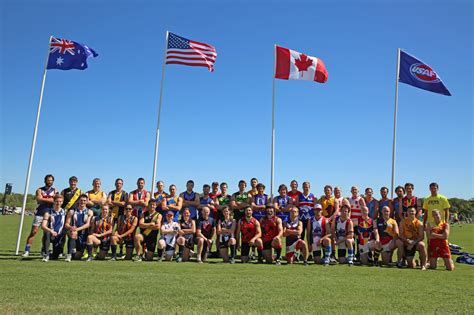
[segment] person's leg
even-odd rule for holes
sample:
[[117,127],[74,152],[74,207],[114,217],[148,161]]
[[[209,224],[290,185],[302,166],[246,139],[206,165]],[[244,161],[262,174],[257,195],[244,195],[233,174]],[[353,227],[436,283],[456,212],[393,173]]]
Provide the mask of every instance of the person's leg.
[[141,257],[143,248],[142,245],[142,243],[144,239],[142,234],[136,234],[134,238],[134,242],[136,254],[136,261],[141,261],[142,259]]
[[273,240],[271,245],[275,250],[276,255],[276,259],[275,259],[277,264],[279,264],[281,263],[281,259],[282,245],[281,240],[278,238]]
[[322,260],[323,264],[329,264],[330,262],[330,256],[332,252],[331,241],[330,239],[326,238],[325,237],[322,241],[323,251],[323,258]]
[[437,267],[437,258],[431,258],[430,256],[429,263],[429,268],[432,269],[436,269]]
[[353,250],[354,240],[352,239],[346,239],[346,243],[348,254],[347,261],[349,265],[353,264],[354,256],[354,248]]
[[202,254],[204,246],[204,242],[205,243],[203,238],[199,237],[198,239],[197,250],[197,262],[200,263],[202,262]]
[[416,245],[416,249],[419,253],[420,261],[421,268],[424,269],[426,268],[427,257],[425,243],[422,241],[421,241]]
[[231,238],[229,239],[230,255],[230,262],[233,263],[234,263],[236,254],[236,240],[235,238]]
[[455,267],[454,268],[454,264],[451,258],[443,258],[446,269],[446,270],[451,271],[453,271]]
[[44,251],[43,256],[43,261],[47,261],[49,258],[49,249],[51,241],[51,233],[47,232],[44,233],[43,243],[43,247]]
[[[118,237],[114,235],[111,239],[111,248],[112,256],[111,258],[112,260],[116,260],[116,254],[118,239]],[[123,247],[123,242],[119,242],[122,243],[119,245]]]
[[402,267],[402,262],[405,255],[404,249],[405,245],[403,241],[399,239],[397,239],[395,243],[396,248],[398,249],[397,252],[397,267]]
[[41,223],[42,219],[42,217],[38,216],[34,216],[33,221],[33,225],[32,223],[31,229],[26,241],[25,248],[24,252],[23,257],[28,257],[31,247],[32,244],[39,230],[39,227]]
[[186,241],[184,237],[180,236],[181,237],[178,237],[176,242],[178,246],[178,254],[175,261],[180,262],[184,259],[182,258],[185,246],[185,241]]

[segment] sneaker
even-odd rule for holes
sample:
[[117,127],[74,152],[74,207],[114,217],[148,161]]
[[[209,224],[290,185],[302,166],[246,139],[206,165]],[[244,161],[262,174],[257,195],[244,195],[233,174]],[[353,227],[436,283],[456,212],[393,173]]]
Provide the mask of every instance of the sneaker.
[[117,261],[117,260],[116,256],[112,256],[110,260],[108,261]]
[[312,253],[311,255],[310,253],[307,259],[308,261],[312,261],[313,259]]
[[142,258],[141,255],[136,255],[135,258],[135,260],[133,261],[138,262],[142,262]]
[[328,258],[324,258],[323,261],[323,266],[325,266],[329,265],[330,261],[330,259]]
[[124,260],[126,257],[126,255],[121,255],[118,257],[122,260]]
[[61,253],[58,255],[58,259],[61,259],[65,257],[63,253]]
[[263,264],[264,262],[263,257],[259,257],[257,262],[260,264]]
[[348,259],[347,262],[349,266],[352,266],[354,263],[353,259]]
[[308,266],[308,264],[307,260],[304,260],[303,263],[304,266]]
[[338,261],[337,260],[335,257],[331,256],[329,259],[329,263],[332,264],[337,264]]
[[89,257],[89,256],[87,252],[84,252],[83,257],[81,258],[88,259]]
[[275,264],[277,265],[281,265],[281,260],[280,259],[276,259]]
[[181,257],[177,257],[176,262],[178,263],[182,262],[182,258]]
[[28,258],[29,256],[29,252],[27,251],[25,251],[22,256],[24,258]]
[[396,264],[397,268],[403,268],[403,262],[402,261],[398,261]]
[[229,264],[235,264],[235,259],[233,258],[231,258],[229,262],[231,263]]
[[92,262],[93,261],[93,257],[91,256],[89,257],[88,257],[86,261],[88,262]]
[[72,256],[71,254],[67,254],[65,260],[65,262],[71,262]]
[[157,258],[157,262],[162,262],[163,261],[163,257],[162,256],[158,256]]
[[425,266],[422,266],[421,269],[422,271],[426,271],[427,270]]
[[49,255],[45,255],[42,260],[42,262],[48,262],[49,260]]
[[199,257],[197,260],[197,263],[202,264],[203,263],[201,259]]

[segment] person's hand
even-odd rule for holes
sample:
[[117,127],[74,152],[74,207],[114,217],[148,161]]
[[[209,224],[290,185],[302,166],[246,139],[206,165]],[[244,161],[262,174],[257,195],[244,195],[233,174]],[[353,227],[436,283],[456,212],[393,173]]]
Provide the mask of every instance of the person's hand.
[[55,237],[59,234],[55,231],[54,231],[51,233],[53,237]]

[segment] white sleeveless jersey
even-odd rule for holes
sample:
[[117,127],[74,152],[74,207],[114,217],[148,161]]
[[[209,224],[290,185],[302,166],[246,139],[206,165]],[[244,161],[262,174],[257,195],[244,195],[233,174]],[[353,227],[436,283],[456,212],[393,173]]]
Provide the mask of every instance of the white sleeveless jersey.
[[349,199],[350,204],[351,208],[351,219],[356,219],[358,224],[358,219],[362,217],[361,212],[361,201],[362,197],[358,196],[356,199],[350,198]]
[[346,237],[347,233],[347,231],[348,219],[347,219],[344,221],[343,222],[339,216],[336,221],[336,233],[338,238],[342,238]]
[[162,239],[164,239],[167,245],[171,247],[175,247],[175,245],[178,233],[179,225],[179,223],[177,222],[173,222],[169,223],[168,222],[164,223],[165,230],[174,229],[176,232],[172,234],[166,234],[162,235]]

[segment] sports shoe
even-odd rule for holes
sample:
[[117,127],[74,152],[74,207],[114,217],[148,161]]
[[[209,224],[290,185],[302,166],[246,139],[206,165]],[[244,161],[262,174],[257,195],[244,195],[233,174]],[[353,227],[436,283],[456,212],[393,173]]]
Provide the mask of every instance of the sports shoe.
[[231,258],[229,262],[231,263],[229,264],[235,264],[235,259],[233,258]]
[[22,256],[24,258],[28,258],[29,256],[29,252],[27,251],[25,251]]
[[61,253],[58,255],[58,259],[61,259],[65,257],[63,253]]
[[338,261],[337,260],[335,257],[331,256],[329,259],[329,263],[332,264],[337,264]]
[[277,265],[281,265],[281,260],[280,259],[276,259],[275,264]]
[[124,260],[126,257],[126,255],[121,255],[118,257],[122,260]]
[[330,261],[330,259],[328,258],[323,258],[323,266],[325,266],[329,265]]
[[82,258],[87,259],[88,259],[89,256],[87,252],[84,252],[84,253]]
[[260,264],[263,264],[264,262],[263,257],[259,257],[257,262]]
[[67,254],[65,260],[65,262],[71,262],[72,256],[71,254]]
[[202,264],[203,263],[201,259],[199,257],[197,260],[197,263]]
[[397,268],[403,268],[403,262],[402,261],[398,261],[396,264]]
[[308,261],[312,261],[313,259],[313,255],[311,254],[310,253],[307,259]]
[[117,261],[117,260],[116,256],[112,256],[110,260],[108,261]]
[[425,266],[422,266],[421,269],[422,271],[426,271],[427,270]]
[[45,255],[42,260],[42,262],[48,262],[49,260],[49,255]]
[[136,255],[135,258],[135,260],[133,261],[138,262],[142,262],[142,258],[141,255]]
[[352,258],[348,258],[347,262],[349,266],[351,266],[355,263],[354,262]]
[[85,260],[88,262],[92,262],[93,261],[93,257],[91,256],[87,258],[89,259]]
[[162,256],[158,256],[157,258],[157,262],[162,262],[163,261],[163,257]]
[[178,263],[182,262],[182,258],[181,257],[177,257],[176,260],[177,264]]
[[308,266],[308,264],[307,260],[304,260],[303,263],[304,266]]

